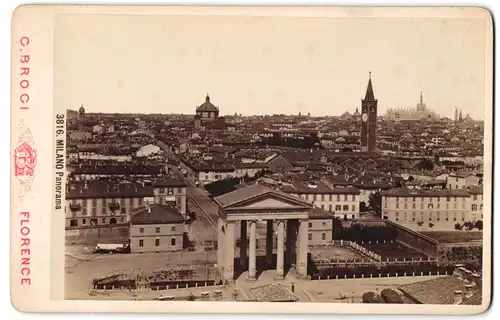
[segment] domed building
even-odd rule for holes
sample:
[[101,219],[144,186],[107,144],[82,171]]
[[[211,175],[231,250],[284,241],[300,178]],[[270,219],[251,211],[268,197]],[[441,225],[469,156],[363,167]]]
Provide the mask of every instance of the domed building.
[[215,105],[211,103],[210,98],[211,97],[207,94],[205,102],[196,108],[196,115],[199,119],[201,121],[212,121],[218,118],[219,116],[219,109]]

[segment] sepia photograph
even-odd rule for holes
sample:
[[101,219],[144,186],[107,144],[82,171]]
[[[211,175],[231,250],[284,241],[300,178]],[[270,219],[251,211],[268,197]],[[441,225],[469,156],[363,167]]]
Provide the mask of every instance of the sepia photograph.
[[[13,139],[11,274],[13,303],[25,309],[106,312],[248,312],[323,313],[342,312],[463,314],[484,312],[490,305],[492,205],[492,19],[487,10],[478,8],[334,8],[136,7],[34,6],[21,9],[13,19],[13,82]],[[25,300],[40,296],[31,307]]]
[[56,110],[66,110],[65,266],[65,299],[98,300],[233,301],[477,305],[482,304],[483,225],[491,222],[483,216],[484,177],[485,51],[485,21],[477,19],[392,19],[186,16],[69,15],[56,17],[54,36],[54,78]]

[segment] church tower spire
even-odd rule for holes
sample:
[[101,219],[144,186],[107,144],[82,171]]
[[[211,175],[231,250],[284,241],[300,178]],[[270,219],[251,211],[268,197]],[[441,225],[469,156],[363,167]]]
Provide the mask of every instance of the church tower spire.
[[369,72],[369,81],[368,83],[364,101],[373,101],[375,100],[374,96],[372,83],[371,78],[371,72]]
[[423,104],[423,91],[421,91],[420,98],[420,104]]

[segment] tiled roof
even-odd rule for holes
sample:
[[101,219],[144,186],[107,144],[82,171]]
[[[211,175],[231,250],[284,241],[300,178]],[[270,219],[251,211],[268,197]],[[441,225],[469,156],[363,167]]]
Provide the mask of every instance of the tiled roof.
[[[445,276],[425,281],[404,285],[398,288],[400,290],[410,297],[423,304],[454,304],[454,292],[458,290],[462,291],[464,293],[466,292],[465,283],[456,276]],[[476,287],[474,287],[474,295],[482,296],[481,291]],[[465,298],[463,302],[466,302]]]
[[331,213],[320,208],[316,207],[314,207],[309,213],[309,219],[333,219],[334,217],[335,216]]
[[71,188],[66,195],[66,199],[78,199],[121,198],[136,198],[153,197],[154,195],[152,186],[144,186],[138,183],[131,183],[115,184],[111,186],[105,181],[93,181],[86,184],[82,182],[75,182],[71,183]]
[[163,179],[160,179],[155,181],[153,184],[156,187],[185,187],[186,185],[186,183],[184,181],[171,178],[167,178]]
[[249,290],[256,300],[260,302],[286,302],[297,301],[298,297],[287,288],[279,284],[272,283],[267,285],[260,286],[249,289]]
[[450,189],[430,190],[425,190],[402,188],[394,188],[381,192],[381,196],[404,197],[470,197],[470,194],[464,190],[459,189],[455,189],[451,190]]
[[132,214],[131,223],[137,225],[164,224],[176,224],[183,223],[185,220],[181,213],[176,209],[172,207],[163,205],[153,204],[148,208],[144,208],[140,209]]

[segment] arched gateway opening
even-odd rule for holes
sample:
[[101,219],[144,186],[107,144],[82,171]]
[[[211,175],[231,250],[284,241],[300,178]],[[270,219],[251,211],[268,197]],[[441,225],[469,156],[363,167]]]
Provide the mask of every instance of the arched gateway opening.
[[[267,269],[274,269],[276,279],[284,278],[287,268],[294,267],[298,278],[307,277],[308,226],[309,220],[309,215],[312,205],[288,194],[257,184],[251,186],[233,191],[215,198],[215,200],[219,207],[218,218],[218,240],[217,263],[221,277],[228,282],[232,282],[239,273],[248,271],[248,280],[255,280],[259,271]],[[261,227],[265,229],[265,252],[257,252],[257,229],[261,230]],[[235,242],[239,234],[238,247]],[[235,256],[239,254],[239,259],[235,261]]]

